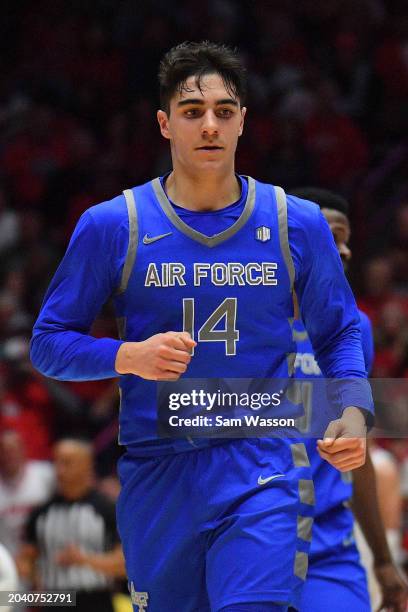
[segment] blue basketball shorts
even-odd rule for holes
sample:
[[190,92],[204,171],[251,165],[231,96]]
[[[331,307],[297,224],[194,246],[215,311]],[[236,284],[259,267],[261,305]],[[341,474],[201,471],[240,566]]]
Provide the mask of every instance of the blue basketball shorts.
[[216,612],[232,604],[267,602],[281,605],[283,611],[290,605],[298,608],[307,568],[307,560],[311,537],[314,495],[309,464],[304,444],[295,440],[269,439],[244,439],[229,441],[199,450],[157,457],[137,457],[128,452],[119,461],[119,472],[122,488],[117,507],[118,527],[123,546],[134,611],[159,612]]
[[371,608],[365,569],[361,566],[359,553],[355,543],[348,546],[339,546],[325,556],[314,557],[310,556],[307,578],[303,589],[300,612],[345,612],[370,612]]

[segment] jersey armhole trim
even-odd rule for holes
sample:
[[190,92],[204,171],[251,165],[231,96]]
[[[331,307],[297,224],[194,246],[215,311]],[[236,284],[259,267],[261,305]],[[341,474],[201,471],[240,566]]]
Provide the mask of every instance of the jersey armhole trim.
[[128,189],[123,191],[126,202],[128,215],[129,227],[129,236],[128,247],[124,265],[123,267],[121,281],[115,295],[123,294],[126,291],[131,273],[135,263],[138,241],[138,224],[136,203],[133,191]]
[[282,252],[289,276],[290,286],[290,291],[293,292],[295,277],[295,272],[294,265],[289,245],[288,226],[287,201],[285,192],[280,186],[274,186],[275,195],[277,204],[278,216],[279,238]]

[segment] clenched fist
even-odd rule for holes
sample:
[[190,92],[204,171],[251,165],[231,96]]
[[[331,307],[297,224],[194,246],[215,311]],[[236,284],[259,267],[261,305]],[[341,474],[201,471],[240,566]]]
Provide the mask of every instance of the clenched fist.
[[185,373],[191,360],[191,350],[196,344],[188,332],[167,332],[154,335],[144,341],[138,342],[124,342],[120,347],[116,356],[115,367],[118,374],[134,374],[148,380],[178,380],[181,374]]
[[344,410],[342,417],[329,423],[323,440],[318,440],[318,451],[321,457],[342,472],[352,470],[364,465],[366,454],[366,426],[363,413],[357,408],[353,407],[349,407]]

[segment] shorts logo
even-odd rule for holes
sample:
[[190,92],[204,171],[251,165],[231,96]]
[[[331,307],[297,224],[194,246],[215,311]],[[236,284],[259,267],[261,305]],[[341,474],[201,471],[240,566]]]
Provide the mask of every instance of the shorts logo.
[[259,226],[261,227],[256,228],[256,240],[263,242],[269,241],[271,237],[271,232],[269,227],[263,226]]
[[147,592],[139,592],[135,591],[133,581],[130,584],[130,592],[132,604],[138,608],[138,612],[145,612],[147,609],[149,596]]

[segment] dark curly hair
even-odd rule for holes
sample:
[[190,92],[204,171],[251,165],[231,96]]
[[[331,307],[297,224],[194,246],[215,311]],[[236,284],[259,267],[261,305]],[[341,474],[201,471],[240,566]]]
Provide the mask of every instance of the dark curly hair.
[[348,217],[349,213],[349,205],[346,199],[340,195],[326,189],[311,187],[304,187],[291,190],[291,195],[314,202],[321,208],[325,208],[337,210]]
[[206,41],[200,42],[185,42],[174,47],[165,54],[161,61],[158,76],[160,87],[160,98],[161,108],[168,113],[170,109],[170,100],[176,92],[189,91],[186,87],[186,81],[191,75],[196,75],[196,85],[201,92],[201,81],[203,76],[215,73],[220,75],[228,92],[239,99],[241,107],[245,101],[247,87],[246,82],[246,71],[240,59],[236,50],[227,46]]

